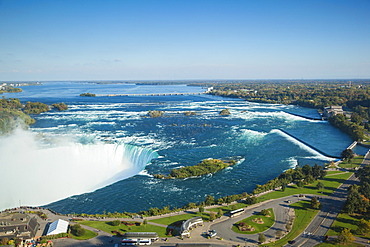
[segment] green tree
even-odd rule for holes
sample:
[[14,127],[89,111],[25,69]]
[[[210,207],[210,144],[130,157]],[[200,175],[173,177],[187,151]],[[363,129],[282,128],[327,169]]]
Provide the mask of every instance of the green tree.
[[307,164],[302,167],[302,172],[305,176],[306,177],[310,176],[311,174],[312,176],[312,167],[309,165]]
[[296,184],[298,188],[302,188],[304,185],[303,181],[301,180],[299,180],[299,182],[298,180]]
[[339,240],[337,241],[343,244],[347,244],[353,242],[355,239],[353,235],[350,230],[351,229],[345,228],[339,233],[337,240]]
[[285,190],[287,186],[286,182],[285,184],[284,182],[281,186],[281,191],[285,191]]
[[281,238],[283,234],[282,230],[277,230],[275,234],[276,238],[280,239]]
[[316,196],[312,198],[311,201],[311,207],[314,209],[319,209],[320,205],[320,203],[317,197]]
[[86,230],[83,228],[82,228],[80,224],[75,224],[71,226],[71,233],[76,236],[83,236],[85,234]]
[[205,200],[205,205],[207,205],[207,206],[215,204],[215,198],[213,196],[209,195],[208,194]]
[[218,212],[216,216],[218,218],[222,217],[223,216],[223,212],[221,208],[218,210]]
[[260,214],[265,216],[270,215],[270,211],[266,209],[262,209],[264,210],[261,210]]
[[351,122],[355,123],[359,125],[361,124],[363,120],[362,119],[362,118],[358,113],[354,112],[351,114]]
[[115,220],[111,222],[111,225],[114,226],[118,226],[122,223],[121,222],[120,220]]
[[225,202],[224,199],[225,198],[220,198],[217,200],[217,204],[223,204]]
[[324,184],[320,181],[319,181],[316,186],[316,189],[319,190],[323,190],[324,188]]
[[199,209],[199,213],[202,215],[203,214],[205,210],[203,206],[200,206]]
[[216,213],[212,211],[211,211],[209,215],[210,219],[210,221],[212,221],[216,219]]
[[259,244],[260,242],[261,244],[265,242],[266,240],[266,238],[264,234],[262,233],[260,233],[258,237]]
[[341,156],[343,159],[348,160],[352,159],[354,156],[353,150],[351,149],[346,149],[342,151]]

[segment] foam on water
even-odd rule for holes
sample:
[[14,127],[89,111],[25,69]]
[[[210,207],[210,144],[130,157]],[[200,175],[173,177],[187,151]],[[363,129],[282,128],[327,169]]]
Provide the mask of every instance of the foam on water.
[[[14,135],[0,139],[0,164],[7,164],[1,167],[3,174],[8,174],[0,180],[0,187],[6,189],[0,190],[0,196],[2,199],[0,203],[0,210],[7,208],[18,206],[20,202],[24,205],[41,205],[73,195],[92,191],[141,172],[150,161],[158,156],[156,153],[151,150],[126,144],[105,144],[101,143],[85,145],[73,142],[67,142],[62,145],[54,145],[47,148],[39,143],[35,135],[29,132],[21,130],[17,130]],[[17,186],[8,186],[14,183],[14,178],[17,178]]]

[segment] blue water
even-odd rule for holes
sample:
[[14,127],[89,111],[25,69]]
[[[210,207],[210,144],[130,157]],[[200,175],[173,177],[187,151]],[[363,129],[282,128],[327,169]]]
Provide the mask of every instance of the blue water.
[[[262,184],[275,177],[285,170],[300,165],[329,163],[332,159],[322,155],[280,131],[282,129],[329,155],[338,156],[352,142],[350,138],[324,121],[315,121],[291,115],[290,113],[311,117],[318,117],[317,110],[293,106],[253,103],[238,99],[231,99],[208,95],[150,96],[92,97],[79,97],[80,93],[115,94],[203,92],[205,89],[183,85],[169,85],[161,86],[125,84],[114,84],[102,85],[87,83],[63,82],[54,82],[36,86],[23,87],[23,93],[5,95],[20,98],[22,102],[37,101],[49,104],[63,102],[69,106],[69,110],[63,112],[53,111],[34,116],[37,121],[29,130],[42,134],[43,142],[56,145],[52,140],[65,138],[81,144],[102,143],[112,143],[129,144],[156,154],[146,168],[137,175],[121,180],[90,193],[75,195],[45,205],[61,213],[98,213],[119,211],[136,212],[154,207],[161,207],[165,206],[180,207],[190,202],[201,202],[208,194],[217,198],[232,194],[252,191],[256,184]],[[206,158],[237,159],[240,163],[215,174],[194,178],[175,180],[161,180],[153,178],[150,174],[168,174],[172,168],[194,165]],[[161,110],[165,112],[164,117],[156,118],[147,117],[148,110]],[[226,108],[230,110],[231,116],[220,116],[219,111]],[[195,111],[197,116],[184,116],[183,111]],[[364,149],[356,149],[357,153],[365,153]]]

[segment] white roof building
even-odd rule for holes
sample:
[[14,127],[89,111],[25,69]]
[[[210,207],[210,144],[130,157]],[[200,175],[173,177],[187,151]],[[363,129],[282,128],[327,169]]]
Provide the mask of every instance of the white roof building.
[[46,235],[53,235],[61,233],[67,233],[69,223],[67,221],[60,219],[57,220],[53,222],[49,225],[49,228]]

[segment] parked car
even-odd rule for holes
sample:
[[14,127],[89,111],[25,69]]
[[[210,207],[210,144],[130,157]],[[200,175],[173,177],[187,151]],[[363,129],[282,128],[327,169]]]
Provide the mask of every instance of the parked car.
[[209,230],[207,234],[210,238],[212,238],[216,236],[217,234],[218,233],[214,230]]

